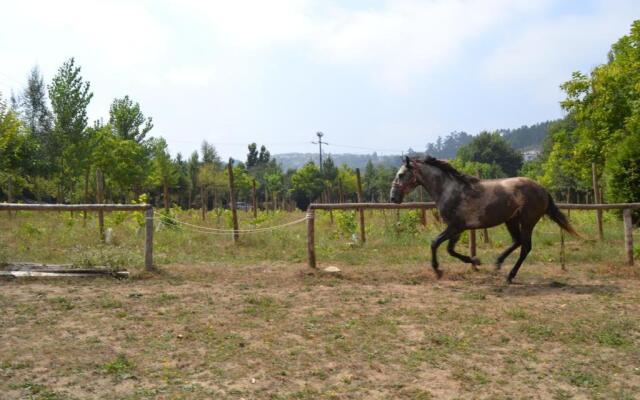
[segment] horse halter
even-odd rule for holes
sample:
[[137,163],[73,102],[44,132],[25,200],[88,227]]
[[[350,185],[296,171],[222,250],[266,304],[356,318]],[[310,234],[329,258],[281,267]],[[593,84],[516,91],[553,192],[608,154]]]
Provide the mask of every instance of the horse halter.
[[407,189],[411,189],[419,185],[416,171],[418,167],[418,160],[411,160],[411,168],[407,169],[411,171],[411,176],[409,180],[404,184],[399,182],[393,182],[392,187],[397,190],[399,190],[403,193],[406,193]]

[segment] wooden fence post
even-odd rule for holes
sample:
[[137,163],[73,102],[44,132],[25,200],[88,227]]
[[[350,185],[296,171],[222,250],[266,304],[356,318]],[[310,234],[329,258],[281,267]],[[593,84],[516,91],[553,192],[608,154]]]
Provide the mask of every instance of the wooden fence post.
[[560,261],[562,270],[566,270],[565,265],[565,249],[564,232],[562,228],[560,228]]
[[623,209],[624,234],[625,248],[627,263],[630,267],[634,265],[633,242],[633,233],[632,216],[631,209]]
[[310,268],[316,268],[315,240],[315,210],[310,207],[307,211],[307,240],[308,260],[308,264]]
[[[421,224],[424,226],[422,227],[426,227],[427,222],[426,217],[426,208],[422,207],[421,207],[420,212],[420,216]],[[424,202],[424,190],[422,186],[421,185],[419,190],[420,198],[420,202]]]
[[[602,199],[598,184],[597,178],[596,167],[595,163],[592,163],[592,177],[594,197],[594,203],[599,205],[602,201]],[[601,209],[597,209],[596,212],[598,231],[598,236],[599,240],[604,240],[603,227],[603,212]]]
[[237,204],[236,204],[234,183],[233,170],[233,159],[230,157],[228,165],[229,181],[230,201],[230,205],[232,213],[233,227],[233,240],[236,244],[239,238],[237,210],[236,208]]
[[476,255],[476,232],[474,229],[470,229],[472,230],[469,230],[469,247],[470,257],[475,257]]
[[253,179],[252,184],[252,203],[254,219],[257,219],[257,207],[256,188],[256,183],[255,179]]
[[[104,177],[102,172],[99,167],[96,171],[96,183],[97,187],[96,196],[96,200],[98,204],[104,204]],[[104,212],[100,209],[98,212],[98,222],[99,228],[100,240],[104,242],[105,238],[104,231]]]
[[206,218],[207,204],[206,190],[202,184],[201,189],[201,210],[202,218],[203,222]]
[[[84,200],[87,205],[90,201],[89,196],[89,178],[90,170],[91,169],[87,168],[85,174],[84,195]],[[83,227],[87,226],[86,225],[87,213],[86,209],[84,212],[83,210]]]
[[[8,189],[7,191],[8,203],[13,203],[13,179],[11,175],[9,175],[8,178]],[[12,212],[9,208],[7,211],[9,218],[12,218]]]
[[[364,209],[360,207],[359,211],[360,219],[360,232],[361,244],[364,244],[366,240],[365,229],[365,222]],[[363,203],[363,196],[362,189],[360,172],[359,168],[356,168],[357,192],[358,203]]]
[[[482,232],[483,239],[483,243],[486,244],[490,244],[490,242],[489,233],[487,228],[484,228]],[[476,172],[476,176],[478,179],[482,179],[481,171],[478,169]]]
[[153,246],[154,216],[153,209],[154,208],[150,207],[145,210],[145,247],[144,252],[145,264],[145,268],[148,272],[153,269]]

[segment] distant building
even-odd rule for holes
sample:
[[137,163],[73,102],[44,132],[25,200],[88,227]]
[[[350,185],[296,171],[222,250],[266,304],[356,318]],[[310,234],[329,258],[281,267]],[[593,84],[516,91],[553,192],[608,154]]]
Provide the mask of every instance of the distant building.
[[536,149],[531,149],[533,150],[527,150],[522,152],[522,154],[525,162],[526,161],[530,161],[534,160],[538,158],[540,154],[540,150]]

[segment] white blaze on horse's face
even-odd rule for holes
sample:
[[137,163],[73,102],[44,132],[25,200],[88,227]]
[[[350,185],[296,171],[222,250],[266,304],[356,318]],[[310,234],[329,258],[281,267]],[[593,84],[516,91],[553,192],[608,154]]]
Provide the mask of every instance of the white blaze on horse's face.
[[404,196],[414,189],[416,185],[416,181],[414,173],[413,168],[406,165],[402,165],[399,169],[393,181],[390,193],[390,200],[394,203],[398,204],[402,203]]

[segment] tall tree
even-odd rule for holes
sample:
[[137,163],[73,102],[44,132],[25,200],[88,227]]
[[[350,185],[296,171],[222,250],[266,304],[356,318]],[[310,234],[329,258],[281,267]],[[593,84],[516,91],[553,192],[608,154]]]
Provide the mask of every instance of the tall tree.
[[256,143],[252,143],[248,145],[248,149],[249,151],[247,155],[246,164],[246,168],[250,169],[257,165],[259,160],[259,154],[258,152]]
[[38,67],[35,65],[28,76],[27,85],[19,99],[19,103],[23,118],[32,135],[36,138],[36,140],[44,145],[52,129],[52,115],[47,104],[47,97],[46,88],[41,74]]
[[221,167],[222,162],[215,147],[211,144],[209,144],[206,140],[201,143],[201,155],[202,163],[207,164],[215,164],[216,167]]
[[168,147],[166,141],[162,138],[153,139],[152,145],[153,161],[153,170],[152,174],[153,182],[158,185],[161,185],[163,189],[163,198],[165,211],[168,211],[170,205],[169,190],[177,184],[178,178],[178,171],[168,151]]
[[264,145],[262,145],[258,156],[257,163],[261,165],[265,166],[269,163],[270,159],[270,153],[266,148]]
[[34,158],[37,164],[37,173],[48,176],[51,171],[48,167],[52,164],[51,153],[52,115],[47,104],[47,97],[46,88],[41,73],[36,65],[31,71],[28,77],[27,84],[23,92],[16,101],[24,121],[35,141]]
[[89,154],[88,141],[85,135],[85,129],[87,125],[87,107],[93,95],[90,89],[90,83],[83,80],[80,67],[75,65],[75,61],[72,57],[61,66],[48,89],[54,118],[53,136],[50,150],[58,168],[59,178],[60,198],[63,184],[68,189],[73,189],[74,179],[84,170],[88,175],[88,167],[86,163]]
[[26,186],[25,176],[30,172],[33,162],[33,143],[30,139],[15,111],[7,106],[0,93],[0,187],[4,188],[10,200],[18,187]]
[[109,122],[118,136],[123,139],[128,140],[133,140],[140,143],[144,140],[146,135],[153,127],[152,118],[146,118],[142,112],[139,103],[132,101],[127,94],[122,98],[114,100],[110,107],[110,117]]

